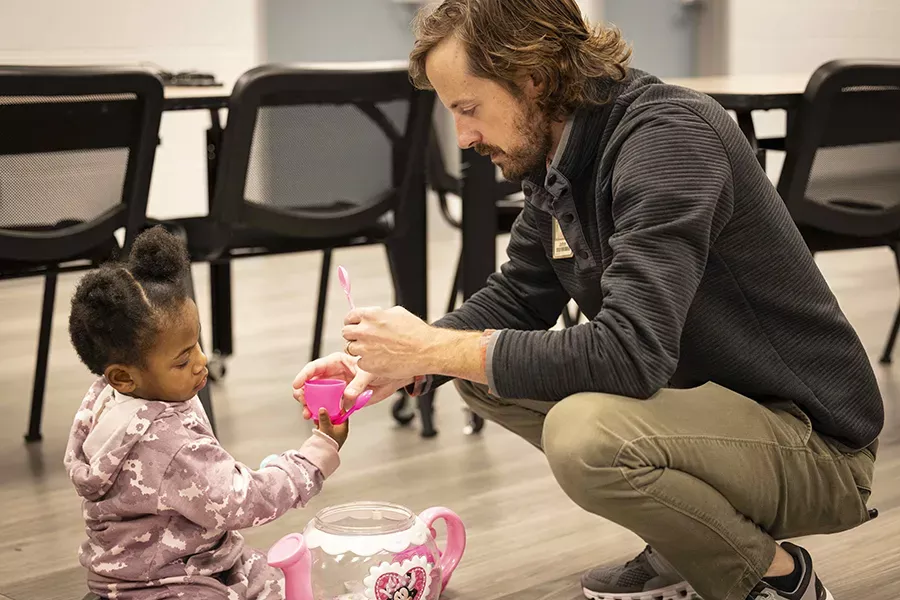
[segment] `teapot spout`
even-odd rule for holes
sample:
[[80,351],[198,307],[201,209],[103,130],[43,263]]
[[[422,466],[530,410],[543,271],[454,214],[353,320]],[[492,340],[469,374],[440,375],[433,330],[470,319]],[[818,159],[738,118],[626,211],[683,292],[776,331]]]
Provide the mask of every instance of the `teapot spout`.
[[314,600],[311,582],[311,573],[312,561],[310,552],[302,535],[295,532],[282,538],[269,549],[267,556],[268,565],[283,570],[285,581],[285,600]]

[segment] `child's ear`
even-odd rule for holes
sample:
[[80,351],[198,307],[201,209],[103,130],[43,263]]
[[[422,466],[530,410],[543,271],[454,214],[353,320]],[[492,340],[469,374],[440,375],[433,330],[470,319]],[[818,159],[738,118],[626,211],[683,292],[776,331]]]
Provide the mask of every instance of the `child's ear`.
[[124,394],[131,394],[137,386],[131,368],[120,364],[114,364],[107,367],[104,373],[107,380],[112,387],[117,391]]

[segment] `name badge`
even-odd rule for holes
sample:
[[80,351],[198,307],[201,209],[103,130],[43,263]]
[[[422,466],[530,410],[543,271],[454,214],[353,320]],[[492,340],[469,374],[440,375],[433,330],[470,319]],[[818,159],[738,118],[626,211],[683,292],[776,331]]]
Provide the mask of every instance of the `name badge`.
[[566,241],[558,221],[555,217],[552,217],[553,231],[552,240],[553,244],[552,259],[565,259],[573,257],[574,253]]

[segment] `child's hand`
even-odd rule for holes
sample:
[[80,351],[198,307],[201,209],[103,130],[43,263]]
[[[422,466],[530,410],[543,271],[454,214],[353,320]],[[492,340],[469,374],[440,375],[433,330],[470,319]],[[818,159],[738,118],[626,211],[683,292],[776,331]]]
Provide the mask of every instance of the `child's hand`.
[[343,446],[348,436],[349,428],[349,419],[343,423],[338,425],[333,424],[325,408],[320,408],[319,417],[318,430],[327,435],[333,439],[338,443],[339,449]]

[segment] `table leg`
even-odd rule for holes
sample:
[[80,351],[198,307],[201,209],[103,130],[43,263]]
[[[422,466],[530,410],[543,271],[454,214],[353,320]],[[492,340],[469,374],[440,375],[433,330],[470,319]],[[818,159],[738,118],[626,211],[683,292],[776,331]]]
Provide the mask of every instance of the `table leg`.
[[469,298],[486,284],[486,280],[496,269],[496,225],[497,221],[496,202],[496,172],[493,164],[488,157],[480,155],[472,149],[465,149],[463,153],[462,204],[462,292],[464,300]]
[[[214,262],[210,264],[210,282],[212,325],[212,347],[217,359],[230,356],[233,351],[231,292],[231,266],[229,260]],[[207,164],[208,202],[211,209],[214,202],[219,155],[223,134],[218,109],[211,109],[211,125],[207,132]]]
[[[398,295],[397,302],[412,313],[428,321],[427,276],[427,201],[425,175],[422,171],[412,187],[416,192],[404,205],[403,214],[397,214],[397,224],[401,234],[392,238],[386,245],[395,287]],[[432,437],[437,434],[433,424],[433,400],[434,396],[433,392],[416,398],[418,410],[422,425],[421,436]],[[403,410],[395,410],[395,417]]]

